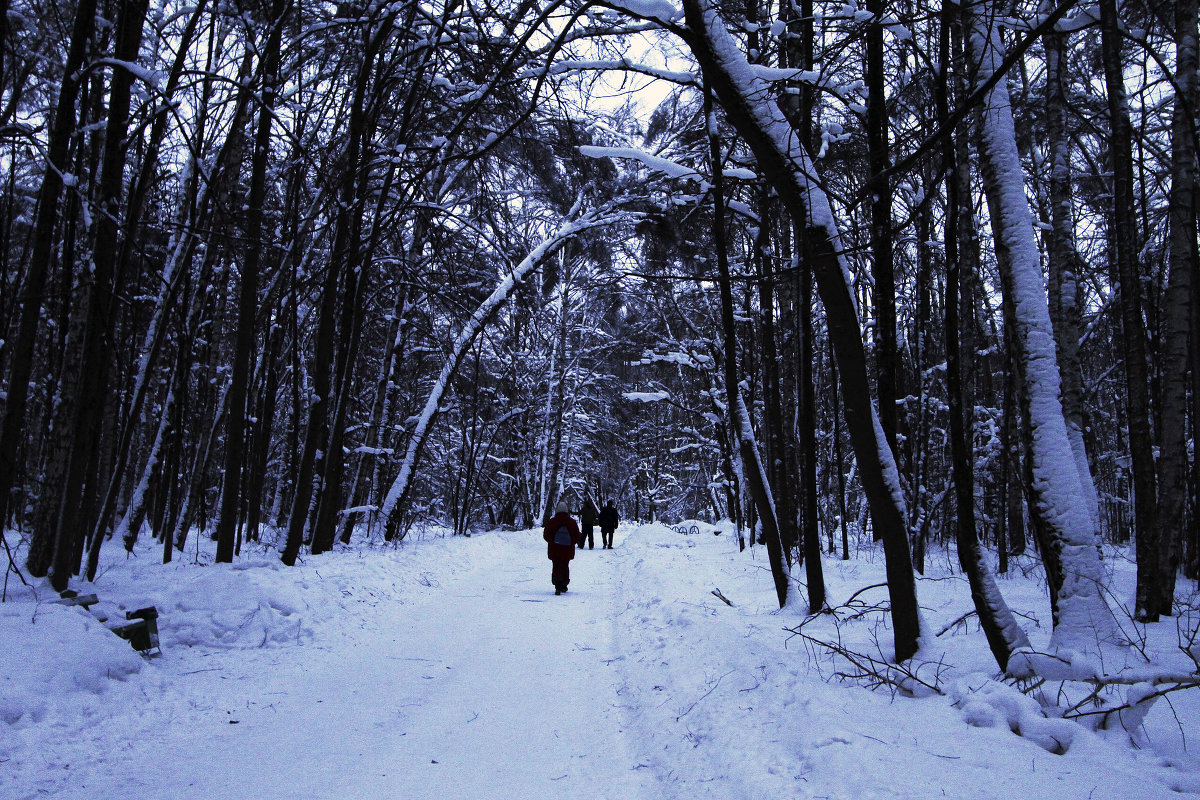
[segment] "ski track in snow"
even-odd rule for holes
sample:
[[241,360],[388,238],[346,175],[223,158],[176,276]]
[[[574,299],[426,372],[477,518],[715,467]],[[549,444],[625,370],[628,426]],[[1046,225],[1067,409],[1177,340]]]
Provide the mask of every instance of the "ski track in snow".
[[[554,596],[544,544],[534,531],[408,542],[397,549],[322,556],[287,570],[271,555],[230,567],[158,566],[146,557],[114,565],[94,586],[98,595],[160,605],[164,656],[144,663],[81,610],[41,604],[37,626],[13,627],[33,606],[0,605],[0,633],[35,635],[33,656],[52,666],[56,647],[92,647],[97,664],[132,666],[121,679],[62,678],[34,711],[21,661],[0,648],[0,692],[17,689],[16,701],[0,704],[0,798],[9,798],[338,800],[342,798],[624,800],[950,798],[996,800],[1045,794],[1071,798],[1163,798],[1200,788],[1191,756],[1160,758],[1058,721],[1074,737],[1067,755],[1053,755],[995,717],[1010,695],[958,709],[948,697],[903,698],[827,681],[830,666],[785,632],[801,620],[795,609],[778,610],[763,550],[739,554],[731,535],[683,535],[661,526],[631,524],[618,529],[615,550],[585,550],[576,555],[569,594]],[[877,581],[881,566],[868,562],[827,562],[834,592],[842,596]],[[962,587],[944,579],[922,587],[930,613],[954,619],[966,601]],[[977,631],[960,640],[972,649],[949,651],[962,667],[984,649]],[[1197,703],[1181,699],[1178,708],[1194,732]],[[87,662],[86,649],[61,656],[65,663]],[[988,682],[983,668],[967,675],[976,687]],[[710,593],[719,586],[735,605],[727,606]]]

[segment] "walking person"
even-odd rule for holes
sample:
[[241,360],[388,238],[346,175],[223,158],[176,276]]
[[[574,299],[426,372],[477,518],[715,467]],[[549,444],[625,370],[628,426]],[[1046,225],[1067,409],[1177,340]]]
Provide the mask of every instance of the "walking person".
[[599,512],[589,495],[587,495],[580,513],[581,531],[579,546],[581,550],[586,542],[588,549],[594,549],[594,527],[597,521]]
[[560,500],[556,508],[556,513],[545,525],[543,536],[548,548],[548,557],[552,562],[552,582],[556,589],[556,596],[566,592],[570,579],[569,565],[575,554],[575,547],[579,543],[580,533],[576,521],[571,517],[565,500]]
[[602,545],[604,549],[613,549],[613,536],[619,522],[618,513],[612,500],[610,499],[604,508],[600,511],[598,520],[602,535]]

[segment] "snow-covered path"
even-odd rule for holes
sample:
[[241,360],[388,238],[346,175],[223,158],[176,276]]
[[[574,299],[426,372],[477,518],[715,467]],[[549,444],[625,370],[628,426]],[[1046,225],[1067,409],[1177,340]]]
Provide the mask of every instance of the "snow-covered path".
[[[92,588],[103,600],[92,611],[109,614],[154,603],[160,612],[164,656],[145,663],[84,610],[48,603],[44,585],[0,606],[0,799],[197,800],[252,797],[258,800],[542,800],[755,800],[768,797],[840,800],[949,797],[961,800],[1005,800],[1044,793],[1097,800],[1164,797],[1200,789],[1198,761],[1169,738],[1196,733],[1200,704],[1186,695],[1160,710],[1135,751],[1121,733],[1095,735],[1070,722],[1040,718],[1026,696],[991,680],[982,635],[964,630],[928,670],[942,670],[946,695],[907,699],[827,680],[833,662],[793,641],[784,629],[804,618],[797,609],[778,610],[762,552],[740,553],[729,535],[684,535],[654,524],[619,529],[615,551],[585,550],[573,561],[571,592],[555,597],[541,537],[530,531],[418,540],[333,553],[288,569],[267,549],[231,565],[212,565],[202,549],[163,567],[150,547],[128,561],[118,549]],[[925,613],[939,624],[959,618],[969,600],[961,577],[947,573],[922,585]],[[870,560],[828,563],[832,596],[845,598],[879,583],[882,566]],[[878,634],[877,622],[843,620],[841,631],[866,649]],[[1037,583],[1007,586],[1032,617],[1045,604]],[[734,603],[729,607],[710,593],[718,586]]]
[[446,583],[435,614],[397,620],[398,638],[383,645],[380,662],[372,668],[386,685],[379,699],[367,698],[367,705],[386,704],[388,732],[377,739],[367,763],[389,764],[388,776],[360,774],[337,784],[356,797],[437,797],[470,800],[487,797],[630,798],[638,796],[624,741],[613,681],[609,586],[612,568],[600,550],[581,554],[573,564],[573,591],[556,598],[549,580],[549,561],[535,557],[545,547],[534,541],[531,560],[501,562]]
[[555,597],[542,542],[528,541],[528,557],[492,562],[470,570],[423,577],[432,591],[416,605],[384,597],[372,603],[368,617],[341,619],[340,629],[309,646],[227,651],[167,649],[174,681],[161,674],[141,712],[117,725],[98,725],[60,746],[37,796],[108,798],[445,798],[638,798],[640,775],[626,752],[612,664],[612,551],[586,551],[574,561],[572,592]]

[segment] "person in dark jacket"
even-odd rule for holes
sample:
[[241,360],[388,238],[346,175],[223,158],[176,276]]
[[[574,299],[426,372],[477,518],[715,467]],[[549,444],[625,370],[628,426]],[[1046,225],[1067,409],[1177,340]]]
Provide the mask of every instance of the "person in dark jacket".
[[579,544],[581,550],[586,542],[589,549],[594,549],[594,527],[597,521],[598,515],[598,510],[589,495],[585,497],[585,501],[580,513],[581,531],[581,536]]
[[612,500],[609,500],[605,507],[600,511],[598,520],[602,535],[602,544],[605,549],[613,549],[613,536],[619,522],[618,513]]
[[570,515],[566,501],[560,501],[557,506],[555,515],[548,521],[544,529],[543,537],[548,547],[548,557],[552,562],[552,581],[556,589],[556,596],[565,593],[570,580],[569,565],[575,554],[575,547],[579,543],[580,533],[577,523]]

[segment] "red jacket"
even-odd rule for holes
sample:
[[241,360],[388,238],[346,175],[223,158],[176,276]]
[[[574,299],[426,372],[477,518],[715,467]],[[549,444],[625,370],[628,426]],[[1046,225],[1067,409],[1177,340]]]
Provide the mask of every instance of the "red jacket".
[[[548,550],[548,558],[553,561],[568,561],[573,559],[575,552],[575,546],[579,543],[580,533],[576,522],[569,513],[561,512],[552,517],[544,528],[543,538],[547,542]],[[567,545],[554,544],[555,534],[561,526],[566,526],[570,530],[571,544]]]

